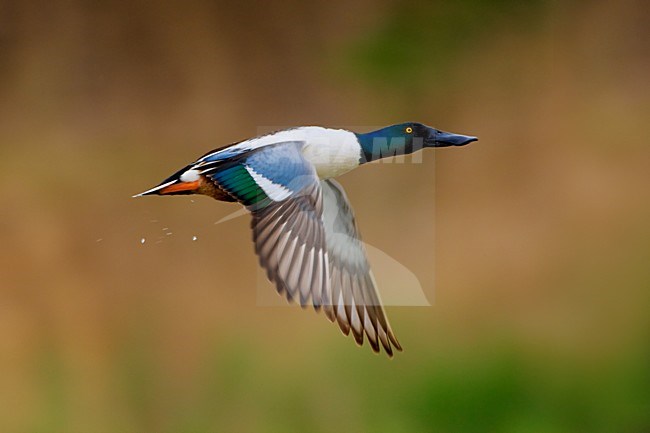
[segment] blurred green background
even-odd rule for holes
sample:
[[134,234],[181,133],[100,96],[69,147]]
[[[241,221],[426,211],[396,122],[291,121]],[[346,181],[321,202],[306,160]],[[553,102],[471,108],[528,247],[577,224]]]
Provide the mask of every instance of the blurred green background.
[[[396,1],[172,2],[11,1],[0,1],[0,348],[0,432],[418,432],[650,432],[650,126],[650,9],[646,1]],[[389,316],[405,351],[391,360],[356,346],[321,316],[295,308],[263,308],[257,302],[258,273],[246,217],[213,225],[236,208],[203,197],[130,199],[211,148],[258,134],[259,127],[305,125],[369,128],[410,119],[451,131],[480,136],[480,141],[465,148],[427,152],[421,164],[375,164],[341,177],[354,206],[365,240],[412,268],[433,304],[430,308],[390,308]]]

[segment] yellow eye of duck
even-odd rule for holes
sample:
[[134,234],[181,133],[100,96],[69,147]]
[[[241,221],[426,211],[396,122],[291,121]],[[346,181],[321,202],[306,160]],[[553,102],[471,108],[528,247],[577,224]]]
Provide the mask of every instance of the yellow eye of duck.
[[411,133],[413,132],[413,128],[409,126],[410,127],[406,127],[405,130],[405,132],[410,134]]

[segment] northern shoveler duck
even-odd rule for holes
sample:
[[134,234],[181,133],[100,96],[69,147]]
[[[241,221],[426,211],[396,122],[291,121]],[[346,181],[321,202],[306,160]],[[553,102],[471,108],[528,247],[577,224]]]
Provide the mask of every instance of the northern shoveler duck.
[[178,171],[155,187],[135,196],[153,195],[204,194],[222,201],[239,202],[252,213],[253,240],[260,263],[279,293],[291,301],[298,299],[303,308],[311,303],[317,311],[322,309],[329,320],[337,323],[346,336],[351,330],[357,344],[362,345],[365,333],[373,350],[379,353],[381,345],[389,356],[402,349],[386,317],[355,221],[353,213],[342,186],[332,179],[363,164],[386,157],[411,153],[427,147],[461,146],[476,140],[476,137],[447,133],[422,124],[409,122],[366,133],[312,126],[292,128],[242,141],[213,150]]

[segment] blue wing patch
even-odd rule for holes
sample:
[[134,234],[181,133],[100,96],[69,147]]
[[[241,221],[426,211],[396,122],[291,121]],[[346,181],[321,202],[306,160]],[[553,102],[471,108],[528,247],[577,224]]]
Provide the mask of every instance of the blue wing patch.
[[254,153],[250,157],[246,158],[245,165],[274,184],[279,185],[289,190],[294,193],[299,191],[312,182],[316,181],[314,167],[303,156],[301,151],[302,147],[302,142],[285,142],[262,150]]
[[302,142],[284,142],[257,150],[231,164],[227,164],[209,175],[225,190],[246,206],[253,206],[259,209],[274,201],[281,201],[294,195],[309,185],[318,182],[314,167],[302,155]]

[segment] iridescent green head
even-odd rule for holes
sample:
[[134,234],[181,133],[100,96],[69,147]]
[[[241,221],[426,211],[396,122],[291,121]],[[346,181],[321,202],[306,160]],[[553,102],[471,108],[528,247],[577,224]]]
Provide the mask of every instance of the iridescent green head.
[[366,133],[356,134],[362,150],[361,163],[368,162],[387,157],[412,153],[426,147],[462,146],[478,139],[477,137],[444,132],[420,123],[409,122],[390,126]]

